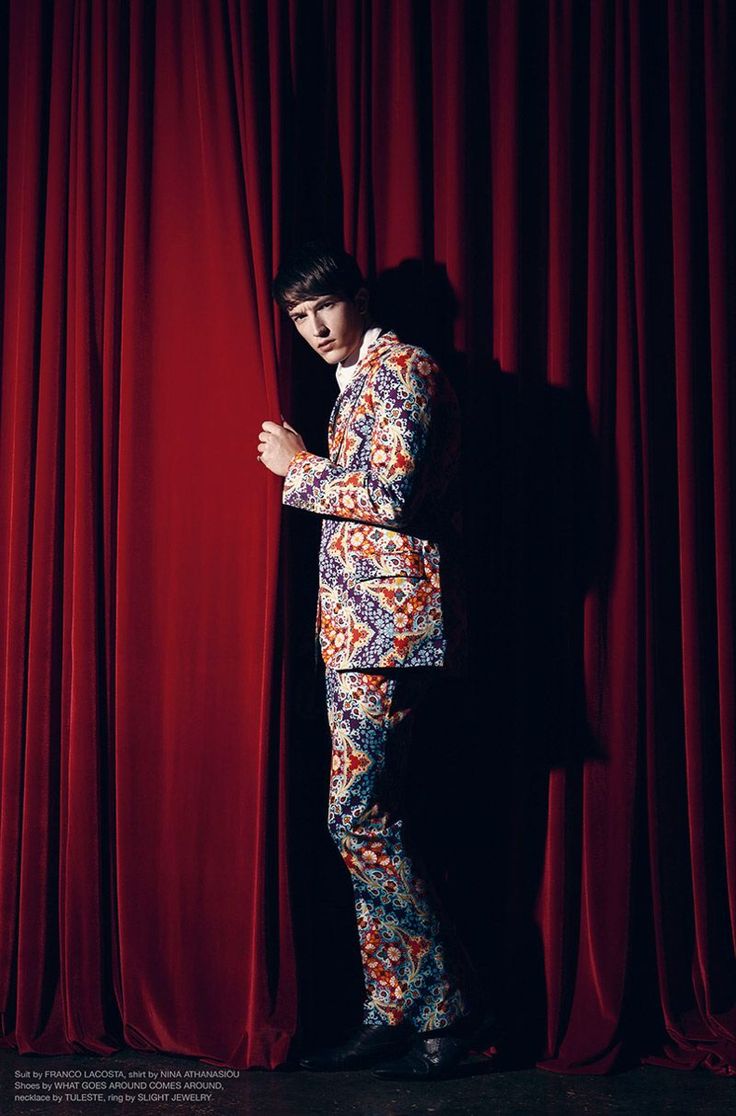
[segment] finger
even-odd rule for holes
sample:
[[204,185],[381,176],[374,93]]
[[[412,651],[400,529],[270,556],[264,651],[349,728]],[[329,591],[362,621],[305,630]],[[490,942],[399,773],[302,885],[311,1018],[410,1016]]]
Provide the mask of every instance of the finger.
[[272,434],[276,433],[283,428],[279,424],[269,421],[264,421],[262,425],[262,430]]
[[288,422],[284,420],[283,425],[284,428],[293,433],[298,435],[298,433]]

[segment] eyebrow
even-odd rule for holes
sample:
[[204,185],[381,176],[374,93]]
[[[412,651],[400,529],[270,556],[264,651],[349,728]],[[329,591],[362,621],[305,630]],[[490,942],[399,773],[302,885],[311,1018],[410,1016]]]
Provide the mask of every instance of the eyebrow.
[[315,309],[318,309],[325,302],[338,300],[341,296],[334,294],[324,294],[326,295],[316,296],[315,299],[306,299],[298,303],[290,305],[287,309],[289,315],[293,314],[304,302],[315,302]]

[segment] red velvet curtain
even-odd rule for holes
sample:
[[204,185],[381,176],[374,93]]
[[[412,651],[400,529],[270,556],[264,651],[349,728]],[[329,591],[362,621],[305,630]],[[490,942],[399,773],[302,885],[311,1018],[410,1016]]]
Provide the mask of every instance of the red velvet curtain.
[[[5,11],[7,56],[1,460],[3,699],[0,990],[4,1043],[32,1052],[109,1051],[122,1042],[240,1065],[274,1065],[285,1057],[296,1017],[285,762],[285,634],[278,483],[255,462],[255,436],[263,418],[296,415],[288,349],[267,290],[282,245],[312,232],[340,233],[371,275],[415,275],[401,261],[441,269],[457,303],[451,344],[465,359],[466,411],[496,376],[525,401],[538,389],[585,398],[597,449],[592,492],[602,507],[577,635],[590,733],[596,745],[581,764],[546,765],[543,852],[533,914],[541,941],[546,1026],[541,1063],[555,1070],[605,1072],[633,1054],[726,1071],[736,1063],[736,827],[733,438],[734,279],[733,14],[727,0],[491,2],[328,0],[102,2],[17,0]],[[646,1029],[634,1025],[642,971],[654,990]],[[512,840],[501,853],[522,856],[526,821],[522,792]],[[484,725],[488,748],[503,748],[491,711]],[[492,873],[472,881],[478,892],[493,892]],[[530,691],[518,693],[520,717],[535,701]]]
[[199,1055],[234,1065],[273,1065],[285,1058],[294,1026],[293,958],[286,870],[283,760],[276,597],[280,524],[279,485],[265,476],[252,448],[263,416],[279,417],[273,312],[268,287],[279,245],[272,198],[278,196],[278,165],[265,165],[262,126],[278,64],[260,56],[249,5],[104,3],[10,4],[2,427],[3,617],[2,931],[1,994],[5,1040],[35,1052],[108,1051],[120,1044]]

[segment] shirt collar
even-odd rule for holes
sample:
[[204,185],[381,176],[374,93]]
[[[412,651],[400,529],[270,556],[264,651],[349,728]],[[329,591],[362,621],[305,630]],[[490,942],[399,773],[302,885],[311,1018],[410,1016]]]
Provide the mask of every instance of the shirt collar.
[[382,331],[380,326],[368,328],[363,336],[359,352],[357,361],[352,365],[347,368],[343,368],[342,362],[338,364],[335,372],[338,384],[341,392],[353,378],[359,369],[370,347],[376,342]]

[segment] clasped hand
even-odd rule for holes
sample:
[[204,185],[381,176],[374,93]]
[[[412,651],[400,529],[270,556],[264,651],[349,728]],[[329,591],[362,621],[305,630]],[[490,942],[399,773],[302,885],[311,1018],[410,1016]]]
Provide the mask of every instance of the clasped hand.
[[301,436],[285,421],[280,425],[271,421],[265,421],[260,432],[258,447],[258,459],[272,472],[280,476],[285,476],[289,465],[295,454],[306,449]]

